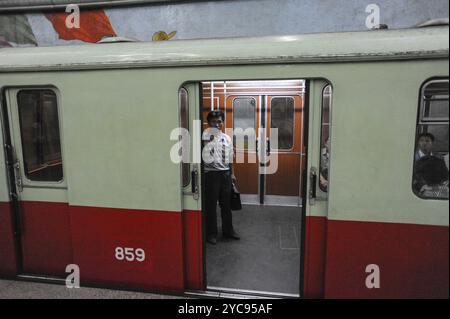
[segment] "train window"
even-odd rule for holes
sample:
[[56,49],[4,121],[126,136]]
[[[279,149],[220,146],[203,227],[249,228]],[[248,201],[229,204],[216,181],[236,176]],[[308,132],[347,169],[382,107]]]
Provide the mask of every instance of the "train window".
[[[189,131],[189,111],[188,92],[184,87],[179,90],[179,105],[180,127]],[[182,186],[185,187],[190,184],[190,166],[189,161],[183,160],[182,162]],[[184,139],[185,143],[183,143],[181,151],[189,152],[189,136],[185,136]],[[184,159],[183,154],[180,154],[182,157]]]
[[327,85],[323,90],[322,95],[322,108],[321,131],[320,165],[319,170],[320,174],[319,179],[319,186],[322,191],[327,192],[328,190],[329,160],[330,162],[330,122],[331,102],[332,90],[331,85]]
[[443,120],[448,121],[449,117],[449,109],[448,105],[449,101],[448,90],[448,81],[434,81],[424,86],[422,90],[421,115],[421,122],[439,122]]
[[294,99],[291,97],[275,97],[271,99],[270,118],[270,128],[278,128],[278,149],[285,150],[291,149],[293,147],[294,125]]
[[[234,144],[237,149],[241,149],[248,150],[249,146],[249,138],[253,141],[255,140],[255,135],[256,127],[255,125],[256,103],[254,98],[249,98],[235,98],[233,101],[233,123],[235,131],[234,132]],[[243,141],[243,145],[241,144]]]
[[51,90],[45,88],[40,90],[22,90],[18,92],[17,97],[24,166],[25,175],[29,180],[36,181],[45,181],[58,182],[63,179],[63,174],[58,111],[56,94]]
[[413,185],[413,190],[420,198],[443,199],[449,199],[449,88],[449,84],[448,79],[444,80],[433,80],[426,83],[422,88],[419,109],[419,113],[416,137],[416,144],[414,156]]

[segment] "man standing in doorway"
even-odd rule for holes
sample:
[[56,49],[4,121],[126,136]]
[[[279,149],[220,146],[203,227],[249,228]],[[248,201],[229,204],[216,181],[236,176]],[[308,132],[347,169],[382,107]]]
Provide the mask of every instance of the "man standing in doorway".
[[222,227],[223,237],[237,240],[241,238],[234,230],[232,222],[232,213],[230,208],[231,192],[232,184],[236,179],[233,173],[232,161],[233,159],[233,146],[231,138],[222,132],[224,117],[223,111],[218,110],[207,113],[208,128],[204,132],[202,137],[204,144],[203,155],[205,172],[206,232],[207,242],[213,245],[217,243],[217,236],[218,232],[217,221],[217,202],[219,202],[221,207]]

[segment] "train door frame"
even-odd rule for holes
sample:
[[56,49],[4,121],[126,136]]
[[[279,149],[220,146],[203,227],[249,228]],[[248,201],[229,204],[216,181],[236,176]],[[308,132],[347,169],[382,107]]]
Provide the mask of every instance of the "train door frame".
[[[305,257],[305,243],[306,239],[305,232],[306,209],[307,191],[309,187],[309,180],[307,176],[308,166],[308,156],[309,152],[308,139],[310,132],[310,118],[309,116],[310,108],[316,107],[309,102],[314,99],[310,99],[310,87],[311,79],[298,77],[297,79],[304,80],[304,88],[302,92],[299,96],[303,99],[301,101],[301,106],[303,114],[301,132],[303,136],[299,143],[301,144],[300,165],[305,165],[300,167],[300,171],[299,182],[301,187],[298,197],[300,203],[296,205],[299,209],[300,228],[299,259],[298,269],[299,279],[298,285],[299,289],[298,295],[291,295],[287,293],[249,291],[237,289],[221,288],[210,289],[208,286],[208,276],[207,272],[206,235],[204,227],[203,230],[203,288],[203,293],[194,293],[199,295],[219,297],[253,296],[256,297],[277,297],[302,298],[304,295],[304,279]],[[198,81],[200,94],[198,99],[199,119],[203,119],[203,94],[202,83],[209,81]],[[201,167],[201,194],[204,194],[204,169],[202,160]],[[205,197],[202,195],[201,200],[202,205],[201,209],[203,217],[202,220],[202,226],[205,223],[204,204]],[[261,112],[257,112],[260,114],[256,120],[258,125],[261,125]],[[259,95],[260,103],[265,103]],[[266,135],[268,130],[266,127],[264,131]],[[266,143],[262,143],[261,147],[265,147]],[[282,81],[291,79],[276,79]],[[264,112],[266,122],[267,112]],[[259,181],[258,182],[258,188],[260,188]]]
[[[183,136],[183,138],[189,137],[188,143],[182,144],[183,148],[187,146],[189,150],[188,163],[181,163],[180,171],[182,208],[183,240],[183,256],[185,283],[185,291],[201,291],[205,289],[204,235],[202,229],[203,222],[202,205],[203,196],[202,195],[202,168],[199,159],[201,155],[201,112],[200,108],[201,95],[199,82],[186,82],[181,85],[179,89],[179,127],[187,129],[188,134]],[[184,114],[188,127],[183,127],[183,115],[181,103],[183,89],[187,95],[187,113]],[[188,174],[188,182],[184,184],[184,174]]]
[[8,114],[7,97],[6,93],[8,88],[2,88],[1,92],[0,119],[2,130],[1,132],[3,136],[5,155],[6,172],[10,202],[12,211],[12,226],[14,238],[14,244],[16,259],[16,273],[20,275],[23,271],[22,266],[22,255],[21,230],[20,207],[14,175],[14,153],[11,147],[11,134]]
[[[326,252],[324,247],[318,248],[322,251],[317,251],[317,247],[313,244],[314,238],[321,235],[311,233],[317,228],[313,226],[317,217],[320,218],[327,218],[329,206],[329,188],[327,193],[322,190],[319,185],[319,176],[321,148],[324,95],[325,88],[328,86],[333,90],[333,86],[331,82],[325,79],[312,79],[307,81],[307,92],[305,101],[305,105],[307,105],[305,117],[305,129],[307,133],[305,134],[306,158],[305,172],[303,178],[305,187],[303,190],[302,219],[301,230],[302,234],[301,251],[301,259],[300,290],[303,297],[314,286],[323,286],[325,282],[324,264],[319,264],[319,269],[312,269],[313,266],[317,268],[317,264],[312,265],[311,254],[325,256]],[[329,135],[330,141],[332,136],[332,108],[330,108],[329,119]],[[330,172],[332,169],[332,157],[331,156],[329,162]],[[332,104],[333,98],[333,93],[330,94],[330,105]],[[328,179],[329,184],[332,179]],[[320,282],[311,282],[314,280]],[[322,239],[326,242],[326,238]],[[317,276],[321,273],[321,277]]]
[[[328,193],[322,190],[319,184],[320,156],[321,149],[323,110],[323,98],[326,87],[331,86],[330,82],[320,79],[314,80],[310,86],[310,100],[309,102],[312,106],[309,111],[308,143],[307,166],[307,176],[309,180],[307,184],[307,199],[306,203],[307,213],[310,216],[314,215],[327,216],[328,206]],[[331,138],[331,126],[330,124],[329,135],[330,140]],[[331,124],[331,109],[330,111],[330,122]],[[314,213],[311,212],[313,207],[314,205]],[[330,97],[330,101],[332,101],[332,94]]]
[[[8,182],[13,215],[13,227],[17,260],[17,276],[28,278],[43,277],[62,281],[66,275],[65,271],[67,265],[73,262],[73,251],[69,228],[70,224],[67,203],[68,192],[67,187],[67,174],[64,162],[65,157],[64,146],[64,136],[62,126],[62,110],[60,93],[56,87],[47,85],[43,86],[27,85],[23,86],[5,87],[2,91],[2,110],[1,114],[4,131]],[[57,119],[59,134],[59,143],[62,166],[62,179],[58,181],[32,180],[27,177],[25,172],[22,128],[20,123],[18,95],[22,91],[51,91],[54,95],[56,103]],[[32,227],[34,223],[26,222],[26,211],[35,215],[42,213],[45,204],[50,204],[52,213],[59,218],[53,221],[53,227],[67,226],[65,234],[55,234],[53,240],[49,238],[41,240],[40,244],[59,241],[58,237],[63,240],[55,246],[38,250],[51,255],[59,255],[55,262],[48,262],[49,258],[35,257],[34,245],[39,245],[33,239],[39,238],[39,227],[34,227],[35,233],[24,238],[27,234],[26,225]],[[23,208],[26,202],[28,209]],[[56,252],[51,250],[56,248]]]

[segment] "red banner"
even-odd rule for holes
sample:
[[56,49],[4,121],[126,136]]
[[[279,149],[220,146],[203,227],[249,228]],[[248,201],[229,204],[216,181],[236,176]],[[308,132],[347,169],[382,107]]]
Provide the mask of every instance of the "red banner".
[[[80,12],[80,21],[79,28],[69,28],[66,24],[66,20],[70,13],[56,13],[46,14],[47,19],[51,22],[60,39],[69,40],[80,40],[86,42],[96,43],[104,37],[107,36],[116,36],[116,34],[112,27],[108,18],[103,10],[93,10],[91,11],[86,11]],[[69,16],[69,22],[71,19]]]

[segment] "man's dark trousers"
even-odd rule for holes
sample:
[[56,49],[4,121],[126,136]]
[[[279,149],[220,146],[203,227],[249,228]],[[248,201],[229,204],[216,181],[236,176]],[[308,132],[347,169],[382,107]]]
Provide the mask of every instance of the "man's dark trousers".
[[218,200],[221,206],[222,226],[222,231],[225,236],[233,233],[234,232],[232,224],[232,216],[230,207],[231,187],[232,187],[231,174],[230,170],[223,171],[206,171],[205,178],[206,226],[206,230],[207,238],[216,238],[218,233],[217,220],[217,214],[216,210]]

